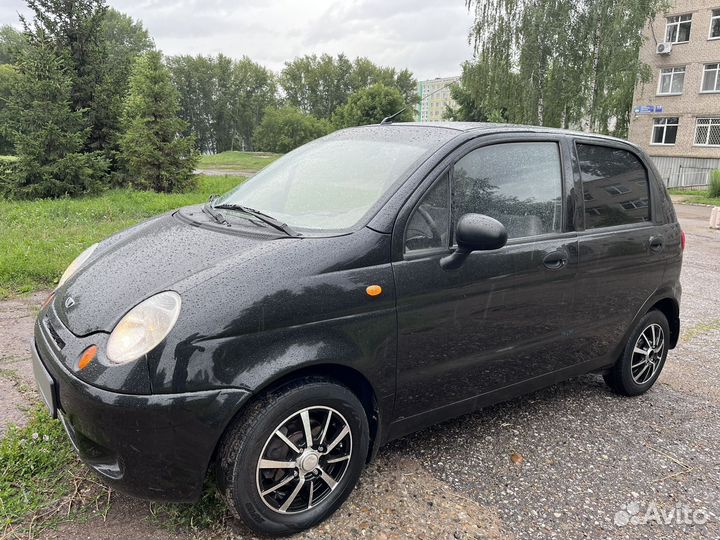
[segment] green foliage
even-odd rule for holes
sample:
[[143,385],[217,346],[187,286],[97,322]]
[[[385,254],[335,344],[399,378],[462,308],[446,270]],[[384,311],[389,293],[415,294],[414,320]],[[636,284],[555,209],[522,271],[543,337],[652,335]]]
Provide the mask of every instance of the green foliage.
[[[13,87],[17,84],[18,74],[14,66],[6,64],[0,64],[0,154],[9,154],[14,153],[14,145],[11,139],[11,134],[8,121],[5,117],[7,110],[7,103],[11,96]],[[2,176],[0,176],[0,183],[2,180]]]
[[100,153],[83,151],[89,134],[83,111],[74,109],[71,102],[72,82],[63,62],[46,42],[38,41],[24,51],[18,66],[18,76],[13,85],[5,116],[6,128],[15,144],[18,160],[13,166],[14,172],[1,186],[6,196],[17,198],[54,197],[95,192],[99,190],[107,169],[107,163]]
[[235,61],[223,55],[212,57],[183,55],[169,58],[168,63],[175,84],[180,94],[180,117],[188,123],[187,133],[195,135],[199,151],[214,153],[235,149],[252,149],[252,134],[261,121],[265,109],[276,104],[276,81],[272,72],[246,57]]
[[63,59],[71,84],[70,100],[74,110],[87,110],[90,130],[87,142],[88,150],[103,150],[107,142],[103,136],[104,126],[101,122],[104,113],[102,104],[97,95],[108,66],[107,48],[101,37],[102,23],[108,9],[105,0],[79,0],[71,2],[63,0],[25,0],[34,17],[31,21],[20,15],[27,38],[32,46],[41,42],[51,44],[56,54]]
[[200,168],[225,169],[229,170],[256,171],[268,165],[280,157],[280,155],[266,152],[249,152],[228,151],[220,153],[201,156],[198,166]]
[[10,25],[2,25],[0,28],[0,64],[15,64],[18,60],[21,53],[27,45],[27,41],[23,35]]
[[476,49],[476,59],[463,65],[462,85],[453,91],[453,96],[460,106],[450,114],[455,119],[489,119],[561,127],[586,127],[595,131],[623,136],[627,133],[635,84],[649,76],[648,69],[637,58],[643,39],[642,30],[647,21],[666,5],[665,0],[557,0],[550,2],[538,0],[468,0],[467,5],[475,10],[474,36]]
[[[346,104],[338,108],[333,117],[333,123],[339,128],[379,123],[385,118],[398,112],[406,106],[403,96],[397,88],[386,86],[380,83],[376,83],[371,86],[362,89],[356,92],[349,97]],[[400,114],[392,120],[396,122],[410,121],[414,118],[409,106]]]
[[44,408],[37,407],[27,425],[22,428],[11,426],[0,442],[0,462],[2,470],[0,477],[0,527],[4,530],[8,526],[20,521],[29,514],[55,506],[71,487],[69,466],[75,461],[67,437],[58,421],[51,419]]
[[137,58],[130,81],[130,89],[125,105],[124,119],[126,131],[121,140],[122,157],[132,184],[137,187],[162,192],[183,191],[192,185],[194,169],[198,159],[193,138],[180,135],[188,127],[177,115],[179,108],[177,91],[172,83],[169,69],[163,65],[161,52],[151,51]]
[[299,146],[329,133],[333,129],[328,122],[304,113],[295,108],[289,107],[278,109],[268,109],[261,123],[256,130],[254,139],[256,147],[263,151],[281,153],[286,153]]
[[377,66],[366,58],[356,58],[352,63],[343,53],[335,57],[325,54],[320,56],[312,55],[297,58],[285,64],[280,76],[280,84],[285,94],[287,103],[307,113],[322,119],[330,119],[337,109],[347,101],[350,95],[377,83],[397,88],[407,103],[414,104],[417,99],[416,89],[417,83],[408,69],[398,72],[393,68]]
[[709,197],[716,198],[720,197],[720,170],[716,170],[711,172],[708,193]]
[[135,191],[127,188],[107,190],[101,196],[25,201],[11,201],[0,199],[0,222],[3,228],[0,237],[0,297],[54,286],[67,265],[88,246],[152,216],[180,207],[206,201],[211,194],[224,193],[244,181],[242,177],[199,177],[197,188],[191,192],[180,194],[160,194],[148,191]]

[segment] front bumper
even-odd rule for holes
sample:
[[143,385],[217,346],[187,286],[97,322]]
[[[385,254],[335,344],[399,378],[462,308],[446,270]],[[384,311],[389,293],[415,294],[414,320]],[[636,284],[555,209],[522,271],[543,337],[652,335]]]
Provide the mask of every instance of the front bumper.
[[[81,380],[72,373],[57,344],[44,330],[41,311],[35,327],[35,337],[32,349],[35,375],[46,402],[56,411],[81,459],[104,478],[113,488],[134,496],[164,501],[193,502],[201,493],[208,466],[221,435],[234,415],[249,397],[249,392],[241,389],[223,389],[177,394],[136,395],[119,393],[99,388]],[[43,374],[49,375],[50,380],[43,380]]]

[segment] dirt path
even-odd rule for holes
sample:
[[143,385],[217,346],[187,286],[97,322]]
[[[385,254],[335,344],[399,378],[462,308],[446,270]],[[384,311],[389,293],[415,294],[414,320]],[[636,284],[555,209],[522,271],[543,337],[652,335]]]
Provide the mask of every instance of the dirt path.
[[[718,355],[720,348],[720,232],[707,229],[710,208],[678,205],[677,210],[688,237],[683,273],[682,338],[678,348],[671,353],[659,384],[648,394],[631,400],[610,394],[597,376],[585,376],[429,429],[388,445],[362,476],[359,487],[344,506],[327,522],[304,534],[300,538],[438,538],[515,537],[519,538],[576,537],[637,538],[672,537],[703,538],[720,536],[720,474],[715,453],[720,446],[720,363]],[[0,302],[0,431],[10,422],[22,421],[23,411],[33,399],[29,349],[34,312],[46,293],[39,293],[31,297]],[[174,538],[152,515],[150,504],[113,494],[107,518],[97,515],[84,522],[64,525],[48,536],[59,538]],[[623,522],[638,507],[641,513],[654,503],[664,512],[679,505],[709,512],[707,523],[646,525]],[[197,537],[246,536],[248,532],[235,523],[228,529],[195,531]],[[510,458],[514,452],[524,457],[516,464]]]

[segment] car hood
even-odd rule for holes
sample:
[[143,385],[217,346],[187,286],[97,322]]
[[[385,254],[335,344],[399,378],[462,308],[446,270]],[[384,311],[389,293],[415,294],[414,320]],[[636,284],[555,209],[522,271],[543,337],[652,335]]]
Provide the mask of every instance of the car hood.
[[196,207],[156,218],[120,233],[102,242],[89,261],[58,290],[54,301],[56,311],[61,320],[74,335],[83,336],[97,332],[110,332],[125,313],[144,299],[164,290],[174,290],[180,293],[217,274],[230,264],[234,267],[267,255],[268,251],[281,249],[286,240],[271,236],[262,236],[251,234],[237,234],[237,230],[192,221],[192,215],[201,216],[200,208]]

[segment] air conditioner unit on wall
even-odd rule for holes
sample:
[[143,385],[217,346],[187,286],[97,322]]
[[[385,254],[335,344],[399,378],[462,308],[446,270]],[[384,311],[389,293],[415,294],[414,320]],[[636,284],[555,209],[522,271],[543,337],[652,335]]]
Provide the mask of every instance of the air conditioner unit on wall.
[[672,50],[672,43],[668,42],[664,42],[662,43],[658,43],[656,49],[656,53],[659,54],[670,54]]

